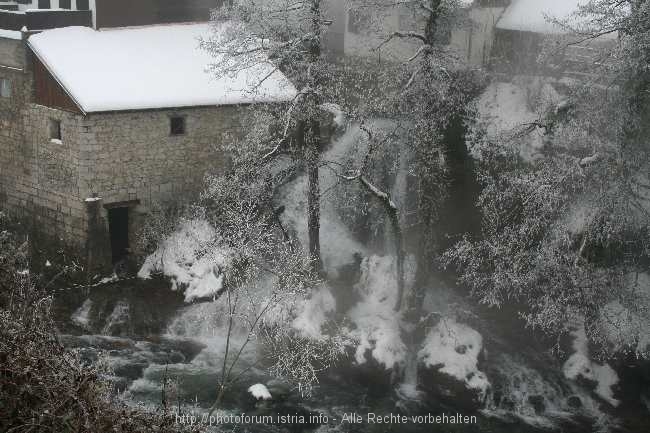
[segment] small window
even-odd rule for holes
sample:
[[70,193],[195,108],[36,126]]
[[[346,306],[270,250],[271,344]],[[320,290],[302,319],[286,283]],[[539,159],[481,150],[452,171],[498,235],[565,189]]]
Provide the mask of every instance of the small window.
[[49,9],[51,8],[51,4],[50,0],[38,0],[38,9]]
[[49,135],[51,140],[56,140],[61,141],[62,139],[61,128],[61,121],[56,119],[50,119],[49,124]]
[[89,10],[89,1],[87,0],[76,0],[76,9],[79,10]]
[[71,9],[71,0],[59,0],[59,8],[64,9]]
[[12,95],[12,84],[10,80],[8,79],[1,78],[0,81],[0,97],[5,98],[10,98]]
[[175,116],[170,118],[170,134],[173,135],[184,135],[186,131],[185,124],[185,118],[180,116]]

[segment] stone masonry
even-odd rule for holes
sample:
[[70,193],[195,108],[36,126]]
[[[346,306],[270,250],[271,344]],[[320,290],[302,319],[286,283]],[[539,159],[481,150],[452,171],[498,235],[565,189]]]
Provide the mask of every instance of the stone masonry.
[[[12,80],[12,98],[0,98],[0,209],[16,216],[40,233],[71,247],[84,256],[88,253],[90,236],[97,238],[94,248],[111,252],[107,237],[100,234],[108,232],[107,206],[130,206],[130,233],[136,233],[145,216],[154,205],[192,200],[201,190],[205,174],[209,172],[223,172],[228,160],[220,148],[227,135],[239,135],[239,106],[198,107],[130,112],[96,113],[85,115],[34,104],[29,60],[23,41],[0,38],[0,77]],[[185,135],[170,135],[170,120],[172,116],[185,118]],[[51,138],[51,121],[60,122],[61,140]],[[92,196],[100,199],[87,201]]]

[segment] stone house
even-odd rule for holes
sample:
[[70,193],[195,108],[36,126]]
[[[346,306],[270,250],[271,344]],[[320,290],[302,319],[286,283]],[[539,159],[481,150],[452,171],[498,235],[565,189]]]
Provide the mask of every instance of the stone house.
[[[198,36],[208,36],[211,27],[205,23],[158,25],[97,31],[87,27],[69,27],[45,31],[29,36],[26,32],[0,37],[0,77],[3,91],[0,100],[0,208],[33,223],[34,228],[81,251],[91,252],[96,263],[106,264],[109,251],[113,262],[120,260],[132,245],[133,235],[147,213],[156,205],[192,199],[201,189],[205,172],[222,172],[228,161],[220,145],[231,136],[241,133],[239,108],[248,104],[286,101],[294,96],[295,89],[280,72],[274,72],[253,92],[254,77],[243,71],[234,77],[214,79],[204,70],[214,59],[198,48]],[[271,70],[258,70],[259,76],[266,76]]]

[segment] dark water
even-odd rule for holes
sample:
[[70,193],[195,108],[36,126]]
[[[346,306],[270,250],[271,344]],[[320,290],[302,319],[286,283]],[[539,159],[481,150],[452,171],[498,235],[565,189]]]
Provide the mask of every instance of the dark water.
[[[597,398],[588,384],[569,383],[561,376],[561,363],[544,350],[544,341],[537,342],[510,319],[500,319],[498,314],[468,317],[467,322],[483,334],[485,349],[479,367],[489,377],[493,387],[486,401],[479,407],[470,407],[453,388],[444,387],[414,399],[404,396],[388,372],[371,365],[357,366],[347,358],[321,375],[310,395],[302,395],[299,389],[280,382],[272,383],[263,364],[255,365],[262,350],[253,346],[245,350],[239,370],[252,367],[225,397],[220,414],[262,414],[302,416],[306,423],[246,426],[251,431],[275,431],[410,432],[522,432],[549,431],[588,432],[601,431],[647,432],[648,409],[631,403],[643,390],[629,396],[619,408],[613,408]],[[184,305],[181,294],[169,290],[167,282],[128,280],[90,288],[65,290],[58,296],[55,309],[64,343],[78,350],[86,361],[109,366],[107,374],[116,392],[129,402],[146,404],[151,407],[167,405],[183,412],[205,413],[215,399],[223,360],[225,330],[222,313],[211,303]],[[378,423],[368,422],[368,414],[384,415],[457,415],[476,416],[476,424]],[[254,383],[268,383],[274,397],[274,401],[256,405],[245,390]],[[309,425],[310,417],[318,414],[328,417],[327,425]],[[633,376],[625,380],[638,382],[638,376]],[[576,407],[567,412],[569,400]],[[361,423],[352,422],[356,416],[361,416]]]

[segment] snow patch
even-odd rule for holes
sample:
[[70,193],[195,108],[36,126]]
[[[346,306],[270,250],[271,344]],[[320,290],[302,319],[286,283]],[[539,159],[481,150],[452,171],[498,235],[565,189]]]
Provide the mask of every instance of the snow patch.
[[568,358],[563,367],[563,372],[565,377],[570,380],[575,380],[580,377],[597,383],[596,394],[612,405],[617,406],[620,402],[613,397],[612,386],[616,385],[619,380],[615,371],[607,364],[601,365],[591,361],[589,357],[588,342],[584,326],[580,326],[578,329],[572,332],[574,339],[573,345],[574,353]]
[[253,385],[248,388],[248,392],[255,398],[258,400],[269,400],[273,398],[271,394],[265,385],[257,383]]
[[428,333],[422,348],[418,354],[419,361],[430,367],[440,367],[439,371],[453,377],[466,384],[468,388],[478,390],[484,397],[491,385],[484,373],[478,369],[478,358],[483,346],[483,339],[480,333],[473,329],[450,318],[444,318]]
[[218,238],[216,230],[209,222],[203,219],[182,221],[177,230],[165,239],[154,253],[147,257],[137,276],[143,279],[149,279],[152,273],[161,272],[172,279],[172,289],[176,291],[179,287],[185,289],[185,301],[189,302],[198,298],[204,298],[216,295],[222,288],[224,276],[222,270],[228,262],[228,255],[226,251],[217,245]]
[[17,31],[6,30],[0,29],[0,38],[3,38],[17,40],[21,40],[22,36],[21,32]]

